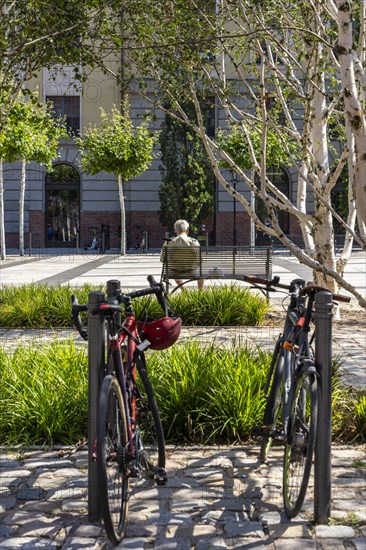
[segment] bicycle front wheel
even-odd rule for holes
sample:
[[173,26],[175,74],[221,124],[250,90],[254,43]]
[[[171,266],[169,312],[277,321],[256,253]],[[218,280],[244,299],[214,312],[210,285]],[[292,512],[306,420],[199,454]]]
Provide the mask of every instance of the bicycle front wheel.
[[140,471],[145,479],[154,479],[159,485],[164,485],[167,480],[165,469],[165,439],[160,415],[151,383],[148,376],[144,360],[139,358],[136,361],[138,376],[135,385],[136,413],[136,432],[138,435],[138,462]]
[[316,374],[303,373],[296,384],[292,403],[284,454],[283,471],[283,496],[285,513],[290,518],[295,517],[300,511],[305,497],[310,475],[315,445],[318,410],[318,399]]
[[129,480],[124,463],[124,451],[128,442],[126,418],[126,413],[120,387],[114,375],[108,375],[103,380],[100,391],[97,426],[97,469],[98,491],[102,515],[106,531],[111,542],[118,544],[124,536],[127,519],[128,507]]
[[280,428],[279,423],[283,391],[283,372],[285,363],[285,359],[289,361],[289,352],[285,350],[280,350],[277,356],[275,368],[270,383],[270,390],[267,399],[264,413],[263,426],[264,435],[262,435],[260,454],[260,461],[263,463],[267,462],[268,454],[273,442],[274,435]]

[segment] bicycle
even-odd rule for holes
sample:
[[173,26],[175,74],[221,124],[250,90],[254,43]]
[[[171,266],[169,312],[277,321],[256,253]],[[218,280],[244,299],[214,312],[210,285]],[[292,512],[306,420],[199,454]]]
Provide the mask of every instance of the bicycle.
[[[97,428],[94,440],[92,459],[97,461],[98,496],[105,528],[111,542],[118,544],[124,536],[127,520],[129,500],[139,480],[152,480],[163,487],[167,482],[167,474],[165,468],[165,443],[162,425],[155,397],[147,372],[145,354],[146,349],[161,350],[173,345],[179,336],[181,328],[181,320],[169,306],[163,285],[156,282],[152,276],[148,276],[150,287],[116,296],[99,305],[90,313],[103,315],[106,319],[109,347],[98,399],[97,412]],[[154,293],[165,315],[158,320],[144,319],[136,319],[132,303],[135,298],[147,296]],[[88,336],[81,320],[80,312],[86,311],[87,305],[78,304],[76,297],[72,295],[72,317],[75,325],[81,336],[86,340]],[[123,315],[122,323],[118,318]]]
[[[308,283],[302,279],[294,279],[289,285],[281,284],[278,276],[269,281],[257,277],[245,276],[244,280],[263,291],[271,291],[286,290],[291,299],[287,307],[283,331],[279,335],[276,342],[264,390],[266,401],[262,426],[256,429],[256,435],[261,437],[260,458],[261,463],[267,462],[268,453],[275,438],[284,444],[283,472],[283,502],[286,515],[290,518],[295,517],[300,511],[305,498],[310,475],[316,439],[318,415],[318,374],[312,346],[315,338],[315,330],[310,335],[314,312],[315,293],[328,289]],[[340,294],[333,294],[333,300],[349,302],[350,298]]]

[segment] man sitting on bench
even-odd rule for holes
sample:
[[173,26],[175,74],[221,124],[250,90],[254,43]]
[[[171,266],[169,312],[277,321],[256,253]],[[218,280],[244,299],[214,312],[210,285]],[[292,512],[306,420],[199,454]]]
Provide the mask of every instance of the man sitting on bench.
[[[188,236],[189,228],[189,223],[185,220],[177,220],[174,225],[174,229],[177,236],[163,245],[159,261],[164,262],[165,258],[165,253],[167,253],[167,272],[173,276],[177,285],[183,285],[182,277],[188,279],[195,277],[199,268],[200,260],[199,262],[200,255],[199,251],[200,245],[197,240]],[[204,279],[197,279],[198,289],[202,289],[204,284]],[[164,251],[167,246],[170,252]]]

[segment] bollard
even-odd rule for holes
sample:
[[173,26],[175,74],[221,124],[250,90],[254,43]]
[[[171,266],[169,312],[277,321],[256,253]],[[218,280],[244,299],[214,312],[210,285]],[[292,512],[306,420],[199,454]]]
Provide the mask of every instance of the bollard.
[[333,306],[331,293],[327,291],[317,292],[315,299],[315,361],[319,373],[318,384],[318,415],[317,436],[315,449],[314,470],[314,519],[316,523],[327,524],[330,516],[331,490],[331,452],[332,430],[332,408],[331,404],[332,394],[331,386],[332,380],[332,319],[333,315],[332,310]]
[[92,315],[91,313],[97,304],[105,302],[105,297],[103,293],[99,292],[90,292],[88,302],[88,516],[90,522],[95,522],[100,520],[100,512],[98,498],[97,469],[97,465],[95,460],[93,460],[93,454],[96,435],[97,423],[97,408],[99,389],[103,374],[103,366],[105,358],[105,327],[104,318],[100,315]]

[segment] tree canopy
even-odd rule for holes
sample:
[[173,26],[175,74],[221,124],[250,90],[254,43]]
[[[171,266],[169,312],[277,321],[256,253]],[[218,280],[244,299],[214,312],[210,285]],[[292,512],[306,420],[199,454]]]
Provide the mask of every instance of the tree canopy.
[[126,241],[125,228],[125,212],[123,182],[139,175],[146,170],[153,157],[153,149],[155,138],[148,129],[147,124],[143,123],[137,127],[133,126],[129,113],[129,106],[127,102],[123,105],[123,113],[114,106],[109,114],[101,108],[101,123],[88,128],[82,137],[76,140],[80,147],[81,158],[80,163],[83,170],[87,173],[95,175],[102,171],[115,174],[118,179],[119,194],[121,214],[121,254],[125,254]]
[[[314,269],[316,282],[334,290],[340,285],[354,293],[364,306],[366,301],[343,277],[344,266],[351,252],[353,241],[365,249],[366,197],[364,190],[366,163],[365,82],[365,3],[361,1],[329,0],[301,1],[293,3],[282,0],[255,1],[245,0],[206,2],[199,0],[176,0],[163,3],[141,0],[138,11],[133,0],[127,3],[119,47],[123,48],[125,65],[124,74],[131,90],[141,95],[155,107],[163,107],[163,102],[169,100],[171,107],[170,114],[184,123],[202,140],[218,181],[229,193],[237,197],[257,228],[275,237],[303,262]],[[200,100],[203,95],[215,96],[224,125],[235,129],[245,147],[248,162],[241,166],[218,138],[207,135]],[[285,195],[267,177],[267,163],[274,135],[287,151],[293,171],[298,173],[295,200]],[[347,217],[343,220],[332,207],[332,191],[345,165],[348,169],[349,188]],[[281,210],[295,217],[302,233],[305,249],[298,246],[292,236],[284,233],[279,223],[278,214]],[[247,186],[247,193],[236,193],[220,167],[224,160]],[[333,218],[347,230],[341,258],[335,256]],[[271,226],[266,226],[248,200],[249,190],[262,201]],[[184,106],[192,102],[195,106],[195,116],[191,117]],[[296,154],[287,147],[289,140],[294,143]],[[256,185],[253,175],[261,182]],[[246,169],[250,163],[251,175]]]

